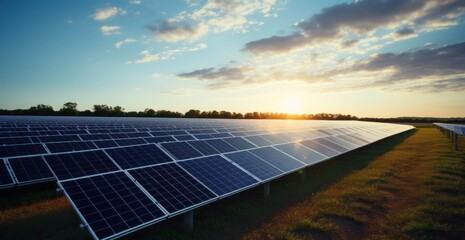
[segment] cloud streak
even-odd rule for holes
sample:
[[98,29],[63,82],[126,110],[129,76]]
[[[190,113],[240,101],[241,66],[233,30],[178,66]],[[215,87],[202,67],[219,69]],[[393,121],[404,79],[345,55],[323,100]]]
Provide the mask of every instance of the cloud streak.
[[[456,24],[460,16],[464,14],[465,8],[465,1],[457,0],[440,1],[430,0],[393,0],[389,1],[381,0],[362,0],[354,2],[340,4],[327,8],[323,9],[321,13],[314,15],[306,20],[299,23],[292,29],[293,33],[282,36],[273,36],[249,42],[245,44],[244,50],[253,54],[272,53],[284,53],[312,46],[318,43],[329,41],[347,41],[348,36],[353,35],[364,37],[372,35],[378,30],[383,29],[397,31],[397,37],[402,36],[413,35],[414,28],[419,28],[427,31],[435,28],[448,26]],[[404,32],[409,29],[411,32]]]
[[105,25],[100,28],[100,29],[103,34],[103,35],[108,36],[113,35],[120,34],[119,30],[122,29],[118,26],[109,26]]

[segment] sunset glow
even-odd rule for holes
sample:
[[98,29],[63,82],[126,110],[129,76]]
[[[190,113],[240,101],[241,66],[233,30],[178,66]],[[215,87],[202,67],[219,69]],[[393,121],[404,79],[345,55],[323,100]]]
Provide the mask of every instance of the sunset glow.
[[120,105],[128,111],[142,111],[146,108],[161,109],[183,112],[193,109],[239,112],[339,113],[367,117],[428,116],[441,117],[465,117],[465,2],[461,0],[429,1],[399,0],[321,1],[293,0],[286,1],[266,0],[245,1],[187,0],[49,1],[45,4],[39,1],[5,0],[0,3],[0,26],[2,30],[0,43],[0,109],[25,109],[38,104],[47,104],[58,110],[66,102],[77,102],[79,110],[92,110],[94,104]]

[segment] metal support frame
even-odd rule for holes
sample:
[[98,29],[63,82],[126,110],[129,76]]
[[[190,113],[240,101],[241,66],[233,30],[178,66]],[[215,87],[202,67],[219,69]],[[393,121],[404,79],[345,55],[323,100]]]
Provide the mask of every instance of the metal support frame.
[[265,197],[269,197],[270,195],[270,183],[268,182],[264,184],[264,195]]
[[183,226],[187,231],[191,231],[193,230],[194,222],[194,214],[193,210],[191,210],[183,214]]
[[459,135],[455,133],[453,135],[453,139],[455,150],[458,150],[459,148]]

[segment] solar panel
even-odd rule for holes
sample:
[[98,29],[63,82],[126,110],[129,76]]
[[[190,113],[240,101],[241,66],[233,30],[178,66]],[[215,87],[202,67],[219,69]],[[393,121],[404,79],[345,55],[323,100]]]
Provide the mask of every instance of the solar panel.
[[174,161],[154,144],[143,145],[108,149],[105,150],[111,157],[121,168],[125,169],[156,164],[172,161]]
[[273,135],[262,135],[261,137],[265,138],[268,141],[274,144],[279,144],[287,142],[281,138],[277,137],[279,136]]
[[58,135],[56,136],[40,136],[38,137],[39,141],[43,143],[54,142],[58,142],[75,141],[80,141],[80,138],[76,135]]
[[80,138],[84,140],[104,140],[111,139],[110,135],[106,134],[91,134],[87,135],[80,135]]
[[313,140],[308,140],[299,142],[301,144],[307,147],[312,150],[313,150],[330,158],[335,156],[339,154],[338,152],[319,143]]
[[230,145],[239,150],[243,150],[252,148],[256,147],[254,145],[244,139],[240,137],[234,137],[232,138],[224,138],[223,140]]
[[97,147],[90,141],[85,142],[81,141],[79,142],[62,142],[50,143],[46,143],[47,148],[49,149],[51,153],[55,153],[68,152],[78,151],[96,149]]
[[129,171],[136,181],[144,187],[150,195],[154,197],[168,212],[172,214],[187,208],[203,203],[216,197],[216,195],[201,184],[186,172],[174,163],[172,163],[149,167],[141,168]]
[[120,146],[114,141],[116,140],[96,140],[92,142],[99,148],[107,148],[116,147]]
[[177,139],[176,140],[180,141],[195,140],[195,138],[193,136],[189,135],[177,135],[179,136],[175,136],[173,137]]
[[45,181],[54,180],[55,178],[53,174],[41,156],[36,156],[32,157],[24,157],[8,159],[9,164],[15,175],[17,182],[21,184],[32,182],[38,182]]
[[29,137],[16,137],[12,138],[0,138],[0,146],[3,145],[8,145],[23,144],[32,143]]
[[0,146],[0,158],[12,157],[17,156],[21,156],[32,155],[43,154],[47,153],[45,149],[42,145],[43,144],[25,144],[23,145],[16,145]]
[[219,153],[217,150],[204,141],[203,140],[199,140],[197,141],[189,141],[188,143],[192,146],[198,151],[204,155],[211,155]]
[[258,181],[220,156],[216,155],[197,159],[179,162],[178,164],[197,179],[218,195],[220,196],[229,194],[244,188],[247,188],[257,184]]
[[107,155],[101,150],[96,151],[80,152],[62,154],[50,155],[44,156],[46,161],[58,179],[61,180],[80,177],[119,170],[119,169]]
[[308,165],[327,159],[328,157],[324,156],[319,153],[307,148],[304,146],[298,143],[290,143],[288,144],[278,145],[274,147],[301,161]]
[[173,156],[177,159],[180,160],[185,159],[194,158],[202,156],[203,155],[186,142],[173,142],[169,143],[162,143],[161,146],[165,149]]
[[274,144],[272,143],[261,136],[248,136],[244,138],[251,142],[257,146],[261,147],[264,146],[269,146]]
[[337,144],[325,138],[319,138],[314,140],[315,141],[338,152],[341,153],[349,151],[349,149],[340,145]]
[[262,180],[267,180],[278,176],[283,174],[283,171],[280,170],[247,151],[243,151],[241,152],[237,152],[224,155],[229,159],[257,177]]
[[1,158],[0,160],[0,188],[3,188],[11,186],[15,183],[6,166],[4,161]]
[[124,146],[135,145],[146,144],[146,142],[141,138],[133,138],[131,139],[121,139],[113,140],[120,146]]
[[114,238],[123,234],[159,220],[166,215],[127,175],[123,172],[117,172],[98,176],[60,182],[62,188],[72,202],[75,208],[79,213],[87,224],[90,230],[97,239]]
[[222,153],[234,151],[238,150],[236,149],[232,146],[223,140],[221,139],[212,139],[210,140],[205,140],[205,142],[217,150],[218,152]]
[[148,143],[152,143],[169,142],[175,141],[177,140],[170,136],[164,136],[162,137],[150,137],[142,138]]
[[294,159],[275,149],[271,147],[263,147],[265,148],[261,148],[250,150],[248,151],[250,152],[268,163],[276,167],[284,172],[288,172],[301,168],[305,166],[304,164]]

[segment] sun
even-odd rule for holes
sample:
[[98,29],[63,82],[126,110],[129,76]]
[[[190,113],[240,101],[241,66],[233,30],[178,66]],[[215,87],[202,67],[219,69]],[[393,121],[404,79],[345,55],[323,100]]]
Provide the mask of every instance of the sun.
[[297,98],[293,97],[289,97],[284,99],[282,104],[283,106],[283,111],[286,113],[294,114],[302,112],[301,111],[300,101]]

